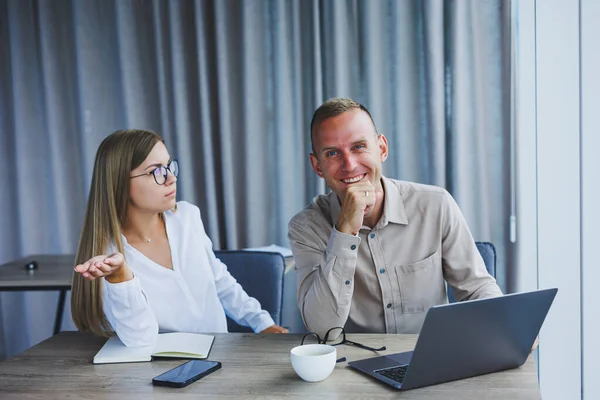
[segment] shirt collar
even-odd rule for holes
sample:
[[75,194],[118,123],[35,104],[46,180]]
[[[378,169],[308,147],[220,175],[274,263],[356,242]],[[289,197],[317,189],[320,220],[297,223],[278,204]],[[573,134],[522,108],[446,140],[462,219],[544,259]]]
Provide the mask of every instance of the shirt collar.
[[377,225],[385,226],[389,223],[408,225],[408,219],[406,210],[402,196],[399,187],[388,179],[382,176],[382,184],[385,193],[384,202],[384,210],[380,221]]
[[[383,228],[389,223],[408,225],[408,219],[406,209],[398,186],[393,183],[388,179],[382,176],[382,184],[384,191],[384,207],[381,219],[376,225],[379,228]],[[341,203],[335,192],[331,191],[327,196],[329,201],[331,211],[332,225],[335,225],[341,212]]]

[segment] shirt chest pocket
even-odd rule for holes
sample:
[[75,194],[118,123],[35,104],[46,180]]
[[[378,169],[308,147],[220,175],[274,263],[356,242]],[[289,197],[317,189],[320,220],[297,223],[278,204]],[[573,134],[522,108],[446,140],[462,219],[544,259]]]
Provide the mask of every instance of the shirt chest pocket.
[[431,255],[424,259],[408,264],[394,266],[398,282],[400,293],[401,305],[403,313],[421,313],[427,310],[431,306],[444,303],[446,298],[446,292],[441,261],[441,252],[440,248]]

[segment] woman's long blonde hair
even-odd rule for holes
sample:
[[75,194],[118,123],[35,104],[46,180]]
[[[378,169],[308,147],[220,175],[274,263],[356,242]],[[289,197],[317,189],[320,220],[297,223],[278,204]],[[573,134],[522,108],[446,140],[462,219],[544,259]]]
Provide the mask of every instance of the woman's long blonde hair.
[[[95,256],[105,254],[109,243],[113,242],[117,250],[123,254],[122,227],[126,219],[130,198],[130,173],[144,161],[157,143],[164,141],[159,135],[150,131],[132,129],[116,131],[104,139],[98,148],[95,160],[91,185],[84,222],[75,261],[77,266]],[[103,311],[101,291],[102,279],[89,281],[74,271],[72,283],[71,310],[73,321],[80,331],[91,331],[98,335],[109,336],[113,334],[112,330]]]

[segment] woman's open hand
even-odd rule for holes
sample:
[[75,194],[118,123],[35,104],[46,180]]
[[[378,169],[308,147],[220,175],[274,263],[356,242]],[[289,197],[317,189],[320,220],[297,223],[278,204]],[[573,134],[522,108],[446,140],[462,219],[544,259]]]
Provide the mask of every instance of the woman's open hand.
[[120,279],[121,281],[131,279],[133,275],[128,270],[123,255],[118,252],[108,255],[102,255],[96,256],[83,263],[76,266],[74,270],[82,275],[86,279],[92,281],[98,278],[124,273],[124,279]]

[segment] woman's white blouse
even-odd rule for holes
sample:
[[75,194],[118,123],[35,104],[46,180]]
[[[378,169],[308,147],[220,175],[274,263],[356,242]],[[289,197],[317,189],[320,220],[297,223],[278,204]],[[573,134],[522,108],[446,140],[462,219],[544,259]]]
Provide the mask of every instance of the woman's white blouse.
[[[166,228],[172,255],[173,271],[160,266],[129,245],[123,235],[125,259],[134,276],[133,280],[112,284],[103,279],[102,290],[103,310],[114,331],[126,345],[146,345],[154,342],[158,333],[174,331],[180,332],[209,333],[227,332],[226,313],[239,324],[251,327],[257,333],[275,324],[269,313],[263,310],[257,300],[247,295],[243,289],[229,273],[225,264],[215,257],[211,242],[204,229],[199,209],[188,202],[177,202],[177,211],[165,213]],[[113,246],[108,250],[108,254],[115,251]]]

